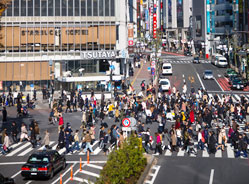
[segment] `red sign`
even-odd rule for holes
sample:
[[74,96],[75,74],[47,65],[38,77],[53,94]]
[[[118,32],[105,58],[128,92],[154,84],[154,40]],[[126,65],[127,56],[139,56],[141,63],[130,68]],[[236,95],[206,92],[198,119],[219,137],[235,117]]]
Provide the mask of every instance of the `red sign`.
[[134,44],[133,40],[128,40],[128,46],[133,46]]
[[122,125],[125,127],[129,127],[131,123],[130,119],[128,118],[124,118],[122,121]]
[[156,38],[157,37],[156,33],[157,25],[157,15],[155,12],[153,15],[153,38]]

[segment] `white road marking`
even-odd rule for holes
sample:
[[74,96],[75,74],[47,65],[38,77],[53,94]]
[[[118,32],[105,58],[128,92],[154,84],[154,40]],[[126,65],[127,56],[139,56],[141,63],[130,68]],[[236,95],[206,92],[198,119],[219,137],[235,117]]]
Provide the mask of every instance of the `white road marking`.
[[59,154],[63,154],[66,150],[65,146],[64,148],[60,149],[58,152]]
[[203,152],[202,150],[202,157],[209,157],[209,155],[207,149],[204,148]]
[[13,178],[14,178],[22,172],[20,171],[17,172],[17,173],[10,177]]
[[17,153],[23,149],[24,149],[30,145],[32,144],[29,142],[26,143],[20,147],[15,150],[11,151],[10,153],[6,155],[7,157],[12,156]]
[[151,168],[156,171],[152,174],[152,173],[148,174],[153,177],[152,178],[151,180],[147,180],[143,183],[146,184],[153,184],[157,176],[161,166],[157,165],[155,165]]
[[23,156],[27,154],[28,153],[34,149],[31,147],[30,147],[21,153],[16,156]]
[[177,156],[180,156],[178,157],[183,156],[184,156],[185,152],[185,151],[180,148],[179,149],[179,150],[177,154]]
[[172,153],[168,148],[165,153],[165,156],[171,156],[172,154]]
[[240,102],[240,98],[236,93],[234,96],[238,102]]
[[214,76],[215,83],[216,82],[222,91],[223,93],[224,91],[223,89],[218,82]]
[[215,169],[211,169],[210,177],[209,182],[209,184],[213,184],[214,170]]
[[11,145],[10,148],[14,149],[15,148],[24,142],[19,142],[19,143]]
[[[0,165],[22,165],[26,163],[27,162],[4,162],[0,163]],[[90,161],[90,163],[94,164],[99,163],[106,163],[106,161]],[[70,164],[76,164],[80,162],[81,161],[68,161],[65,163]],[[88,162],[86,161],[82,161],[83,164]]]
[[221,158],[222,156],[222,151],[219,149],[218,149],[215,154],[216,159],[217,158]]
[[92,164],[90,164],[90,163],[86,165],[89,167],[95,168],[101,170],[104,168],[101,166],[100,166]]
[[89,171],[83,170],[78,172],[80,172],[80,173],[92,176],[99,178],[100,175]]
[[[71,171],[71,166],[62,174],[62,177],[64,177],[67,173]],[[56,180],[51,183],[52,184],[58,183],[57,182],[61,179],[60,178],[59,176]],[[76,164],[75,162],[72,166],[73,168]],[[69,177],[69,179],[70,179],[70,178]]]
[[198,73],[196,73],[199,80],[201,84],[203,89],[205,90],[204,84],[203,83]]
[[233,151],[230,143],[227,143],[227,154],[228,158],[234,158],[235,157],[234,154],[234,149]]
[[29,184],[33,182],[31,181],[29,181],[26,183],[24,184]]
[[100,153],[102,149],[99,147],[98,147],[94,150],[93,155],[96,155]]
[[[37,150],[44,150],[45,149],[45,145],[41,147]],[[56,142],[54,141],[50,141],[49,146],[50,146]],[[56,144],[56,146],[57,146],[57,145]]]

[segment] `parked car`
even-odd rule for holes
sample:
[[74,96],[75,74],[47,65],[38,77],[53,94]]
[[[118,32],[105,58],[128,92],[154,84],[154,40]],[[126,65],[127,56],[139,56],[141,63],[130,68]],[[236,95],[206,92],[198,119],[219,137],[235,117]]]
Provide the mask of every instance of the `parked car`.
[[161,91],[168,91],[170,88],[170,81],[167,79],[160,79],[159,83],[159,87],[163,90]]
[[234,89],[243,90],[244,89],[244,85],[242,81],[240,79],[236,79],[232,81],[232,85],[231,88]]
[[0,184],[15,184],[15,183],[14,179],[6,177],[4,177],[0,172]]
[[212,70],[205,70],[203,74],[203,78],[204,80],[209,79],[214,79]]
[[199,56],[195,56],[193,60],[193,63],[195,63],[199,64],[200,63]]
[[228,65],[227,59],[223,56],[219,54],[214,54],[212,57],[211,63],[215,65],[215,66],[222,67],[227,67]]
[[56,150],[51,150],[47,151],[39,151],[34,153],[28,158],[27,163],[24,164],[21,169],[21,175],[26,178],[37,177],[42,177],[53,178],[54,174],[61,169],[64,169],[66,166],[66,160],[64,155],[60,155]]

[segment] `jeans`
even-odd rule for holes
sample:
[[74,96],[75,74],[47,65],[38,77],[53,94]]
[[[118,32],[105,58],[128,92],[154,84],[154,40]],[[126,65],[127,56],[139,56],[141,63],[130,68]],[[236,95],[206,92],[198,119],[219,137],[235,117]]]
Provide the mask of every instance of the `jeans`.
[[204,143],[200,140],[198,143],[198,149],[204,150]]
[[177,137],[177,146],[180,147],[182,146],[181,142],[181,138],[179,137]]
[[[237,151],[236,155],[235,156],[236,158],[240,156],[241,155],[241,151]],[[246,151],[242,151],[244,155],[244,157],[247,157],[247,155]]]
[[80,142],[76,141],[73,146],[72,150],[75,150],[79,151],[80,150],[79,143]]
[[93,152],[92,148],[90,144],[90,142],[86,142],[86,145],[84,150],[82,151],[85,152],[88,150],[88,147],[92,153]]
[[0,151],[2,154],[6,154],[6,153],[3,148],[3,144],[0,144]]

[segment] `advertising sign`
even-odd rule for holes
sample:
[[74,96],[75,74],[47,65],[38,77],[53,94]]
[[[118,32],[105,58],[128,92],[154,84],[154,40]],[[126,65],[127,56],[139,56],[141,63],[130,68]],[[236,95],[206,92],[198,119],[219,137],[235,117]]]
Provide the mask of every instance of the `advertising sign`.
[[210,33],[210,4],[209,0],[206,0],[207,8],[207,17],[206,15],[207,19],[207,33]]
[[153,15],[153,38],[156,38],[157,37],[156,33],[157,25],[157,15],[155,12]]

